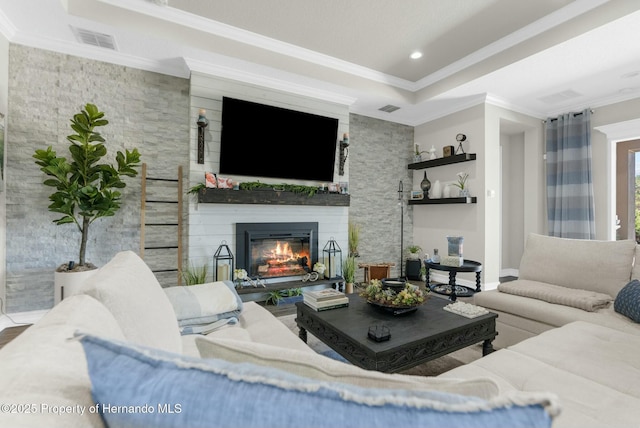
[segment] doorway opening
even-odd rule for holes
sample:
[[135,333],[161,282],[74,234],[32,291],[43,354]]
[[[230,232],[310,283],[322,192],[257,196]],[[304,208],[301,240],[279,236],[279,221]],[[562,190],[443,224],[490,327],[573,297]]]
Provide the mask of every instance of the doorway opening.
[[616,171],[615,176],[616,208],[616,229],[615,240],[622,240],[630,239],[640,242],[640,139],[624,141],[616,143]]

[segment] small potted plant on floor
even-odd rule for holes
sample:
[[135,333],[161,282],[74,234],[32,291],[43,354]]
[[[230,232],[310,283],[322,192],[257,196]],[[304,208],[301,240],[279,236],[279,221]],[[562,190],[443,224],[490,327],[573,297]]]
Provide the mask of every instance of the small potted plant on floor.
[[[126,185],[122,178],[137,176],[136,168],[140,166],[140,155],[137,149],[121,151],[117,152],[115,165],[100,162],[107,153],[104,137],[95,129],[109,124],[102,113],[94,104],[86,104],[82,110],[73,116],[70,126],[75,133],[68,136],[70,158],[59,156],[51,145],[46,149],[38,149],[33,156],[40,168],[48,177],[43,184],[52,187],[56,190],[48,197],[51,203],[48,207],[49,211],[63,215],[52,221],[57,225],[74,224],[81,235],[78,261],[62,264],[55,273],[95,270],[95,266],[85,260],[90,225],[99,218],[113,216],[119,210],[122,196],[121,191]],[[68,275],[63,277],[56,275],[56,281],[63,281]],[[64,286],[56,285],[57,290]]]

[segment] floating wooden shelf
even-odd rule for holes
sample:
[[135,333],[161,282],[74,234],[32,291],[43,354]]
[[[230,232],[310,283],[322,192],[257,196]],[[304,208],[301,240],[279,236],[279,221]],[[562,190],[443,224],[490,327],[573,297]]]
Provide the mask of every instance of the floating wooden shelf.
[[473,204],[477,203],[477,197],[457,197],[453,198],[449,198],[429,199],[421,199],[409,200],[408,203],[410,205],[424,205],[447,204]]
[[454,155],[446,157],[438,158],[431,160],[425,160],[420,162],[412,163],[408,165],[408,169],[415,170],[435,167],[452,164],[476,160],[476,153],[463,153],[465,154]]
[[220,189],[201,189],[198,195],[198,202],[203,203],[236,204],[259,204],[282,205],[305,205],[328,206],[350,206],[350,195],[346,194],[330,193],[317,193],[312,196],[305,194],[286,191],[270,190],[242,190]]

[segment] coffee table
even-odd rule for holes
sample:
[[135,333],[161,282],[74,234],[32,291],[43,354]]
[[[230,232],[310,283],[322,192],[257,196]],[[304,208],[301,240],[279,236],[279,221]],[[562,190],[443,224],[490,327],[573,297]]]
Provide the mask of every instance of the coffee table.
[[[299,328],[299,337],[306,342],[308,331],[353,364],[366,369],[384,372],[398,372],[434,359],[476,343],[483,342],[483,356],[493,352],[492,342],[497,334],[495,324],[497,314],[491,313],[471,319],[443,310],[443,307],[450,303],[448,300],[432,297],[414,312],[394,316],[367,303],[365,299],[352,293],[349,297],[349,307],[317,312],[301,302],[296,303],[297,311],[296,323]],[[377,342],[367,337],[369,327],[387,325],[391,336],[389,341]]]

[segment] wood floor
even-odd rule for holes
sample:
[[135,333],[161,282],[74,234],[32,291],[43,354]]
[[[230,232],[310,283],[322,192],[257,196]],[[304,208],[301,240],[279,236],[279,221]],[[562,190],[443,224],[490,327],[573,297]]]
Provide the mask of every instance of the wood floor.
[[6,328],[0,332],[0,348],[4,347],[5,345],[18,336],[30,326],[31,324],[25,325]]

